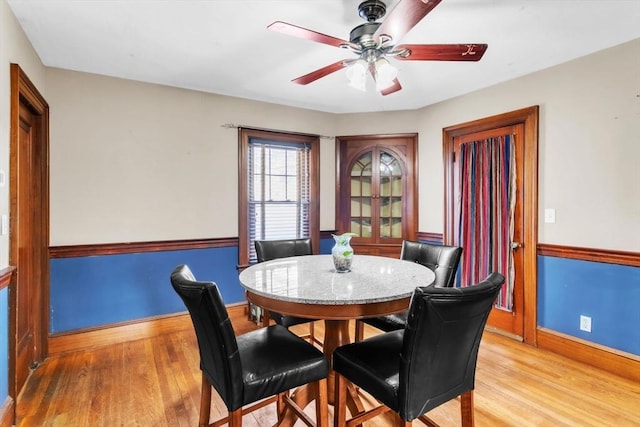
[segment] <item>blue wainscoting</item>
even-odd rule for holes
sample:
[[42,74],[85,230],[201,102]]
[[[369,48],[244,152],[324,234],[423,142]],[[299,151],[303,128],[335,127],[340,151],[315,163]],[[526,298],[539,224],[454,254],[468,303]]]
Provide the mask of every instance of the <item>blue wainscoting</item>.
[[319,251],[320,249],[320,254],[331,254],[332,249],[335,243],[334,239],[332,238],[326,238],[320,240],[320,246]]
[[[57,258],[51,259],[50,333],[58,333],[181,312],[186,309],[169,284],[169,274],[177,264],[187,263],[199,279],[217,281],[226,304],[244,302],[244,292],[239,283],[237,270],[238,250],[236,245],[212,248]],[[640,356],[640,267],[628,266],[547,256],[538,256],[538,323],[541,327]],[[6,372],[7,349],[8,288],[0,291],[0,306],[4,312],[0,314],[3,324],[0,328],[0,372]],[[592,317],[592,333],[582,332],[579,328],[580,314]],[[320,253],[329,254],[334,243],[332,238],[323,238],[320,243]],[[0,378],[0,393],[7,388],[7,378]]]
[[8,345],[9,341],[8,338],[9,334],[8,327],[8,306],[9,308],[8,299],[9,290],[8,287],[0,290],[0,405],[3,403],[8,395]]
[[[170,285],[169,276],[174,267],[179,264],[188,264],[197,279],[213,281],[217,283],[226,304],[245,302],[244,291],[239,283],[237,267],[238,257],[238,246],[181,250],[56,258],[50,260],[50,330],[52,334],[186,311],[185,307]],[[333,245],[333,238],[320,241],[320,253],[329,254]]]
[[198,279],[215,281],[218,285],[225,303],[230,304],[244,301],[244,293],[239,283],[237,267],[238,247],[222,247],[218,248],[198,249],[65,258],[51,259],[50,333],[58,333],[78,329],[185,311],[185,307],[170,285],[169,276],[174,267],[179,264],[187,264]]
[[[633,354],[640,356],[640,267],[627,266],[547,256],[538,256],[538,322],[539,326]],[[580,331],[580,315],[590,316],[592,320],[592,333]]]

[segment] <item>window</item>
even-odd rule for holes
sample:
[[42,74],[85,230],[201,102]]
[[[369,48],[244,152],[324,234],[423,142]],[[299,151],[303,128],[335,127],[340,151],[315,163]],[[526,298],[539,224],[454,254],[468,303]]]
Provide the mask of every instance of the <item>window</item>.
[[319,138],[315,136],[246,129],[240,129],[240,171],[239,188],[240,192],[239,255],[239,265],[244,266],[257,261],[254,244],[255,240],[272,240],[311,237],[316,253],[319,241]]

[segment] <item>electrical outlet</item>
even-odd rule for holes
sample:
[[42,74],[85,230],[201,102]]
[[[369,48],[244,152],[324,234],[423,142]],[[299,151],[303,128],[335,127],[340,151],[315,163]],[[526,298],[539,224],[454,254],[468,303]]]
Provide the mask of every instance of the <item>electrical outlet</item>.
[[580,330],[583,331],[591,333],[591,317],[580,315]]

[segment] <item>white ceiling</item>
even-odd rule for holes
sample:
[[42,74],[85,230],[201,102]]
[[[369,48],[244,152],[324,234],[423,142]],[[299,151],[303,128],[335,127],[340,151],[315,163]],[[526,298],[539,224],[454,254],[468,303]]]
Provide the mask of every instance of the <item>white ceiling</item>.
[[[44,64],[48,66],[160,84],[328,112],[345,113],[415,109],[580,57],[640,37],[640,0],[444,0],[403,38],[399,43],[487,43],[489,48],[480,62],[391,61],[398,67],[402,91],[383,97],[372,89],[365,93],[348,87],[344,69],[305,86],[290,83],[292,79],[342,59],[356,57],[350,51],[269,31],[266,26],[278,19],[348,41],[350,29],[364,22],[357,12],[358,0],[7,0],[10,6]],[[387,0],[387,16],[398,0]]]

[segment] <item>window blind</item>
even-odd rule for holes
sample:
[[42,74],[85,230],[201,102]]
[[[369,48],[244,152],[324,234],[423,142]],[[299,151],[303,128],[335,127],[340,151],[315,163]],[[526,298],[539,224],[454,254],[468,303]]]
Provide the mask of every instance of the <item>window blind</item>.
[[259,240],[271,240],[310,237],[310,158],[311,145],[304,143],[293,143],[274,141],[250,137],[248,159],[248,188],[249,262],[257,262],[254,241]]

